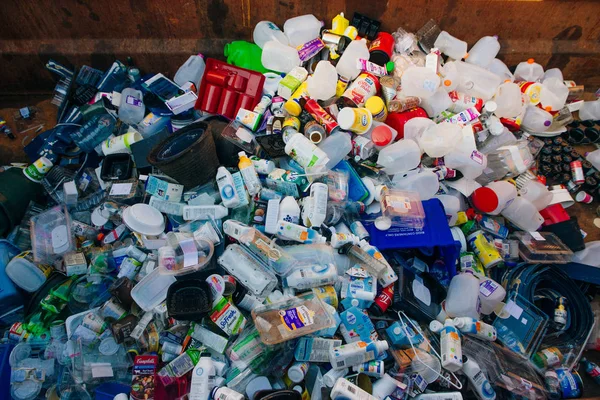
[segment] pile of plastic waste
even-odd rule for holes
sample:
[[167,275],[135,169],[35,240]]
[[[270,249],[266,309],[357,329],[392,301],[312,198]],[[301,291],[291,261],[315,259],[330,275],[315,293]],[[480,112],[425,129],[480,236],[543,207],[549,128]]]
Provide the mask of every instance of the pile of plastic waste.
[[[356,13],[351,22],[341,14],[325,25],[311,14],[287,20],[282,29],[264,20],[254,30],[254,42],[232,42],[224,48],[228,63],[194,54],[182,65],[173,79],[116,61],[107,72],[86,66],[73,70],[52,61],[46,67],[59,77],[54,102],[58,107],[58,123],[25,146],[32,163],[24,168],[6,165],[0,179],[0,279],[0,327],[4,333],[0,351],[0,399],[77,399],[304,400],[308,399],[393,400],[415,399],[574,398],[582,395],[582,380],[577,371],[582,351],[599,338],[588,296],[563,268],[585,246],[579,223],[564,210],[576,201],[589,204],[598,197],[600,157],[596,151],[586,157],[571,147],[584,139],[600,117],[600,101],[582,102],[583,88],[529,59],[510,69],[497,56],[501,48],[498,36],[484,36],[472,46],[429,23],[416,33],[381,31],[379,22]],[[600,368],[583,358],[582,368],[597,379]]]

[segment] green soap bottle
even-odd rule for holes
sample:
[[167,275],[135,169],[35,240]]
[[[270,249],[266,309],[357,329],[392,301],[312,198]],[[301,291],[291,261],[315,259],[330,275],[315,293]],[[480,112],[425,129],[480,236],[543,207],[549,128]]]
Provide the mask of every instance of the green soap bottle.
[[244,41],[235,41],[225,45],[224,50],[224,54],[227,59],[227,63],[240,67],[262,73],[271,71],[263,67],[261,62],[262,50],[258,45]]

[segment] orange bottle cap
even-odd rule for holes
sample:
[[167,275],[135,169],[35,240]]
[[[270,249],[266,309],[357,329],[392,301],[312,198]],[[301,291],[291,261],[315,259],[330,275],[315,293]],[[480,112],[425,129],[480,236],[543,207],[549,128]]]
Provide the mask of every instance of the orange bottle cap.
[[533,58],[531,58],[527,60],[527,63],[531,64],[535,62]]

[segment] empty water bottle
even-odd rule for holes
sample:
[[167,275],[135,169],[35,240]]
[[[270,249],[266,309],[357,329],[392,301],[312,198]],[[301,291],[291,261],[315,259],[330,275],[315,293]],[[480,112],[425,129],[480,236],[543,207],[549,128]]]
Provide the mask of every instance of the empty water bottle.
[[476,65],[465,63],[467,62],[457,61],[456,65],[460,75],[460,80],[457,91],[481,98],[486,101],[493,97],[498,87],[502,82],[501,78],[497,75],[487,70]]
[[436,91],[433,95],[427,98],[423,99],[420,105],[427,113],[430,118],[435,117],[450,107],[452,101],[448,93],[444,88],[440,87]]
[[460,126],[446,122],[443,122],[439,124],[431,126],[424,131],[419,141],[419,144],[423,151],[431,157],[442,157],[449,153],[461,142],[463,134]]
[[432,198],[438,191],[440,187],[439,180],[437,174],[431,170],[428,169],[419,171],[414,170],[404,174],[401,173],[394,175],[392,182],[394,188],[407,191],[416,192],[418,193],[421,200],[427,200]]

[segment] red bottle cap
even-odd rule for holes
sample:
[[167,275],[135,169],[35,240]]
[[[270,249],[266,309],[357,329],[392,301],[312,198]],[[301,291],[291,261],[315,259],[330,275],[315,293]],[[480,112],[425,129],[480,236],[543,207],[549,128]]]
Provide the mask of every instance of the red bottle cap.
[[498,198],[496,194],[492,189],[486,187],[482,187],[475,190],[472,194],[470,199],[473,206],[478,210],[482,212],[487,213],[494,211],[498,206]]
[[371,136],[371,141],[377,146],[386,146],[392,141],[393,137],[392,133],[389,127],[384,125],[380,125],[373,129]]

